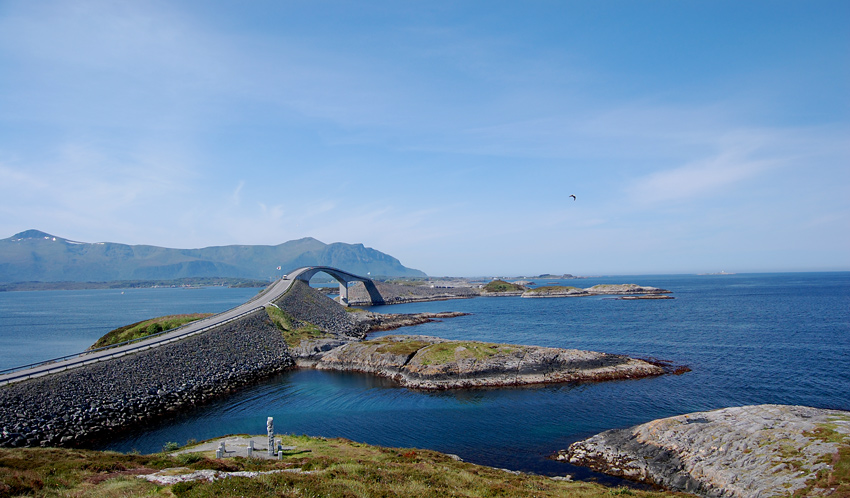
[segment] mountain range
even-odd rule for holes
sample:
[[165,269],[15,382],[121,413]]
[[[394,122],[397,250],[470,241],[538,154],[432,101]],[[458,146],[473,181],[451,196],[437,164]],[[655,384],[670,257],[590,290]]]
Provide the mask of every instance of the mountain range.
[[403,266],[396,258],[361,244],[332,243],[327,244],[310,237],[289,241],[275,246],[259,245],[240,245],[218,246],[196,249],[176,249],[147,245],[131,245],[108,242],[89,243],[73,241],[37,230],[27,230],[0,241],[0,282],[97,282],[121,280],[160,280],[193,277],[230,277],[265,279],[305,266],[332,266],[358,275],[423,277],[426,273]]

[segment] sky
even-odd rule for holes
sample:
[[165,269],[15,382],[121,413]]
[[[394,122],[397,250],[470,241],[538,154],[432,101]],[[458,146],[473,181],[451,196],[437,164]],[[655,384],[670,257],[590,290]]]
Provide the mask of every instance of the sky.
[[845,0],[770,1],[385,1],[102,1],[0,0],[0,239],[31,228],[74,240],[191,248],[236,244],[276,244],[304,237],[331,242],[360,243],[396,257],[405,265],[435,276],[571,274],[575,275],[850,270],[850,3]]

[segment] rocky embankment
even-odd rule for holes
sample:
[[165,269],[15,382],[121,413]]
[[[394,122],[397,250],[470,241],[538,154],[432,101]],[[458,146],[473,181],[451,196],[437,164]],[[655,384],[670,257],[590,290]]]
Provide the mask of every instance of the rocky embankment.
[[200,403],[291,367],[294,363],[280,332],[271,322],[265,312],[260,311],[206,333],[143,352],[5,386],[0,389],[0,446],[74,446],[138,424],[153,420],[167,413]]
[[466,341],[451,341],[429,336],[387,336],[376,339],[349,343],[320,354],[299,358],[299,365],[328,370],[366,372],[389,378],[406,387],[421,389],[441,389],[488,386],[504,386],[577,381],[594,381],[637,378],[664,374],[663,368],[644,361],[623,356],[587,351]]
[[794,496],[823,496],[850,492],[850,478],[847,474],[850,463],[850,412],[784,405],[756,405],[700,412],[657,420],[630,428],[610,430],[574,444],[559,453],[557,458],[613,475],[709,497],[741,497]]
[[351,306],[367,306],[385,304],[397,304],[410,302],[433,301],[475,297],[480,295],[478,289],[467,287],[460,287],[440,288],[421,285],[403,285],[380,282],[374,282],[381,299],[376,301],[374,296],[370,296],[364,285],[360,281],[348,289],[348,301]]

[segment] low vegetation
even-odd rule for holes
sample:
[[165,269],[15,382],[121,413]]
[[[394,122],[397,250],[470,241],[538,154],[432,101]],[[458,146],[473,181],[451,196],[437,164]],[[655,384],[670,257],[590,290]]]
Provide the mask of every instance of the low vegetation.
[[415,337],[399,336],[387,336],[362,342],[361,345],[377,345],[375,353],[387,353],[402,356],[411,356],[415,354],[418,361],[425,365],[440,365],[468,358],[477,359],[482,359],[497,355],[506,355],[521,350],[521,346],[471,341],[445,341],[437,342],[422,340]]
[[293,347],[297,347],[301,344],[302,340],[313,340],[333,336],[312,323],[299,321],[286,312],[275,306],[270,305],[265,308],[269,317],[276,326],[282,332],[284,339],[288,346]]
[[188,314],[172,315],[149,319],[115,329],[107,333],[91,346],[90,349],[94,349],[109,346],[131,340],[139,339],[164,331],[174,329],[191,322],[211,316],[211,313],[197,313],[195,314]]
[[[829,496],[846,498],[850,496],[850,435],[836,431],[837,425],[829,424],[821,424],[813,431],[804,433],[804,435],[828,443],[836,443],[839,450],[830,455],[825,455],[822,463],[827,463],[830,467],[819,471],[814,478],[807,482],[807,487],[796,491],[793,496],[811,496],[813,490],[830,490]],[[850,417],[842,417],[845,421]]]
[[638,289],[640,286],[636,284],[598,284],[586,289],[590,292],[620,291]]
[[497,355],[505,355],[520,350],[520,347],[501,344],[488,343],[473,341],[450,341],[431,345],[421,351],[419,355],[419,361],[424,365],[437,365],[454,362],[463,359],[470,358],[478,360]]
[[365,342],[379,345],[375,352],[382,353],[388,353],[403,356],[410,356],[433,343],[411,338],[405,338],[398,340],[393,340],[401,336],[388,336],[390,337],[381,338]]
[[521,285],[511,283],[501,280],[494,280],[486,284],[482,289],[483,291],[492,293],[509,292],[524,291],[525,287]]
[[580,288],[572,286],[542,286],[536,288],[530,289],[526,292],[532,293],[547,294],[545,293],[573,292],[584,292],[584,290]]
[[[282,436],[283,444],[297,448],[285,453],[283,461],[240,457],[214,460],[212,452],[169,455],[139,455],[67,449],[0,449],[0,497],[25,496],[48,497],[160,497],[200,498],[226,496],[279,497],[561,497],[597,498],[621,495],[643,498],[684,495],[619,488],[608,488],[592,483],[557,480],[548,477],[510,472],[458,461],[447,455],[425,450],[377,447],[341,439],[314,438],[305,436]],[[165,469],[176,469],[168,473],[180,473],[176,467],[225,471],[263,471],[287,469],[291,472],[260,475],[256,477],[232,477],[211,482],[203,481],[183,482],[171,485],[158,485],[135,476]]]

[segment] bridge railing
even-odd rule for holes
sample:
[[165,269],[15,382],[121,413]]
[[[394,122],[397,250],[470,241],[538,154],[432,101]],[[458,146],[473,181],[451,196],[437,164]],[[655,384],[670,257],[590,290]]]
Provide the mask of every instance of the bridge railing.
[[[39,361],[25,365],[0,370],[0,375],[4,375],[19,371],[59,362],[79,357],[87,356],[102,351],[156,338],[197,324],[197,322],[190,322],[175,328],[166,330],[141,337],[93,349],[88,349],[80,353],[75,353],[46,360]],[[273,283],[236,308],[257,300],[269,292],[274,285]],[[230,311],[235,308],[220,312],[202,319],[203,320],[210,320],[222,315]],[[231,321],[228,319],[227,321],[200,329],[205,330]]]
[[[0,370],[0,377],[9,375],[17,372],[67,361],[79,357],[81,361],[63,364],[56,371],[60,371],[80,364],[84,364],[88,361],[94,362],[125,355],[131,352],[142,350],[141,348],[118,352],[114,355],[104,356],[91,360],[87,357],[105,350],[117,348],[152,339],[179,331],[179,330],[196,326],[198,322],[191,322],[176,328],[102,347],[20,366]],[[189,334],[178,335],[173,339],[180,339],[194,335],[228,323],[257,310],[253,309],[221,322],[206,326]],[[267,287],[240,306],[243,306],[259,299],[269,292],[277,282]],[[0,386],[15,380],[22,380],[30,377],[26,375],[22,376],[13,376],[0,380]],[[203,319],[204,320],[212,320],[231,311],[236,308],[232,308]],[[37,375],[43,375],[55,371],[50,369],[37,371]],[[157,344],[165,344],[172,341],[168,340]]]
[[[224,321],[203,327],[190,333],[178,335],[168,340],[136,348],[118,351],[113,354],[91,358],[93,354],[108,349],[113,349],[125,345],[148,340],[155,337],[174,332],[191,325],[187,325],[141,338],[80,353],[65,356],[23,366],[0,371],[0,375],[7,378],[0,378],[0,385],[4,385],[12,382],[62,371],[78,366],[102,361],[119,357],[196,335],[226,324],[243,317],[260,309],[254,308],[234,316]],[[49,368],[15,376],[11,374],[56,363],[56,368]],[[79,360],[68,363],[61,363],[75,358]]]

